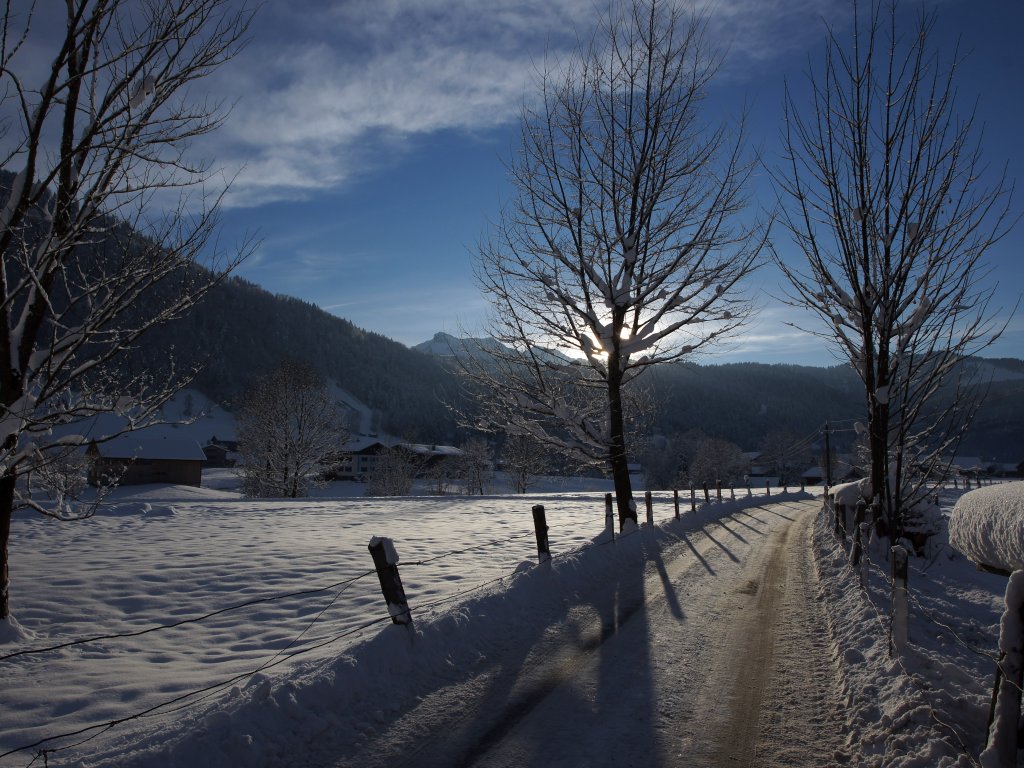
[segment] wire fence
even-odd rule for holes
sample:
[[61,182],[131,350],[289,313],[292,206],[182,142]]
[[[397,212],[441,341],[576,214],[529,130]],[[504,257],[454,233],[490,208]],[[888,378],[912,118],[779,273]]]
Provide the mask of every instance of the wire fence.
[[[890,655],[927,710],[929,718],[972,765],[980,765],[976,755],[984,745],[987,726],[984,733],[972,732],[966,723],[954,721],[942,700],[950,698],[944,686],[952,669],[956,668],[961,679],[974,679],[981,693],[987,692],[984,681],[1002,665],[1000,656],[988,649],[996,648],[996,639],[991,633],[992,622],[983,622],[984,626],[967,626],[976,637],[968,639],[964,616],[951,613],[947,589],[957,586],[946,584],[943,576],[936,581],[929,581],[929,572],[940,558],[964,560],[952,551],[945,539],[945,529],[934,534],[926,549],[912,558],[907,581],[898,580],[892,571],[893,557],[884,538],[879,537],[872,524],[858,561],[852,511],[840,509],[827,495],[822,512],[846,554],[851,577],[859,581],[865,604],[869,607],[880,634],[889,638]],[[901,620],[910,623],[910,644],[902,650],[892,641]],[[909,618],[901,617],[894,603],[898,588],[904,589],[909,606]],[[951,492],[947,491],[943,506],[949,506],[956,491],[964,490],[962,482]],[[939,658],[940,670],[930,669],[935,665],[919,663],[927,656]]]

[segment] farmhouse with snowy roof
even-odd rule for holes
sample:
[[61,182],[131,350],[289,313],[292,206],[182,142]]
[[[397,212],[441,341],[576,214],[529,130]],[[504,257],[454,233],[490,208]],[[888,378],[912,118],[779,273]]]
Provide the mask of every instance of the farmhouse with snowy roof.
[[348,442],[340,448],[327,474],[328,479],[337,480],[355,480],[364,478],[375,470],[379,454],[387,450],[391,447],[385,442],[375,436],[362,436],[357,439]]
[[203,466],[215,468],[230,468],[235,466],[239,458],[239,446],[237,441],[220,439],[214,436],[201,448],[206,458]]
[[169,438],[153,438],[127,434],[106,441],[90,443],[86,453],[92,459],[88,477],[89,483],[94,486],[115,480],[121,485],[131,485],[155,483],[201,486],[203,461],[207,458],[196,440]]

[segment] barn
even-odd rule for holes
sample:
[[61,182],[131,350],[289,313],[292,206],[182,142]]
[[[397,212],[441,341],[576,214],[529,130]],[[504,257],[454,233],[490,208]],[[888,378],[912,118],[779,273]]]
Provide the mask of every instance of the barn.
[[95,486],[116,480],[119,485],[132,485],[156,483],[201,486],[202,478],[202,466],[206,456],[196,440],[173,438],[154,438],[128,434],[107,441],[91,443],[86,451],[91,461],[88,478],[90,484]]

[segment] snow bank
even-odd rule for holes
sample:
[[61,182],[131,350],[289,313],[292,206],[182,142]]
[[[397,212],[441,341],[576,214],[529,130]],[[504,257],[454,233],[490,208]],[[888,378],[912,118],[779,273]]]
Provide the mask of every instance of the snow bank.
[[981,488],[965,494],[958,500],[950,517],[949,528],[950,545],[964,554],[974,562],[1010,571],[1024,569],[1024,482],[1014,482]]
[[830,495],[834,495],[835,503],[844,505],[848,507],[854,507],[861,500],[870,501],[871,493],[870,478],[865,478],[856,481],[835,485],[829,489]]

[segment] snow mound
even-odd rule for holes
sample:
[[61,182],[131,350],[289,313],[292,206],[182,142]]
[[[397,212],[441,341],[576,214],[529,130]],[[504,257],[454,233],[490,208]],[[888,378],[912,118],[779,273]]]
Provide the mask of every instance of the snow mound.
[[830,495],[834,495],[835,503],[850,507],[855,507],[860,500],[868,501],[871,497],[871,485],[869,477],[856,481],[835,485],[829,489]]
[[34,634],[30,631],[21,626],[13,616],[8,616],[0,620],[0,646],[19,644],[34,639]]
[[1009,571],[1024,569],[1024,482],[1012,482],[978,489],[964,494],[957,502],[950,517],[949,528],[950,545],[977,563]]

